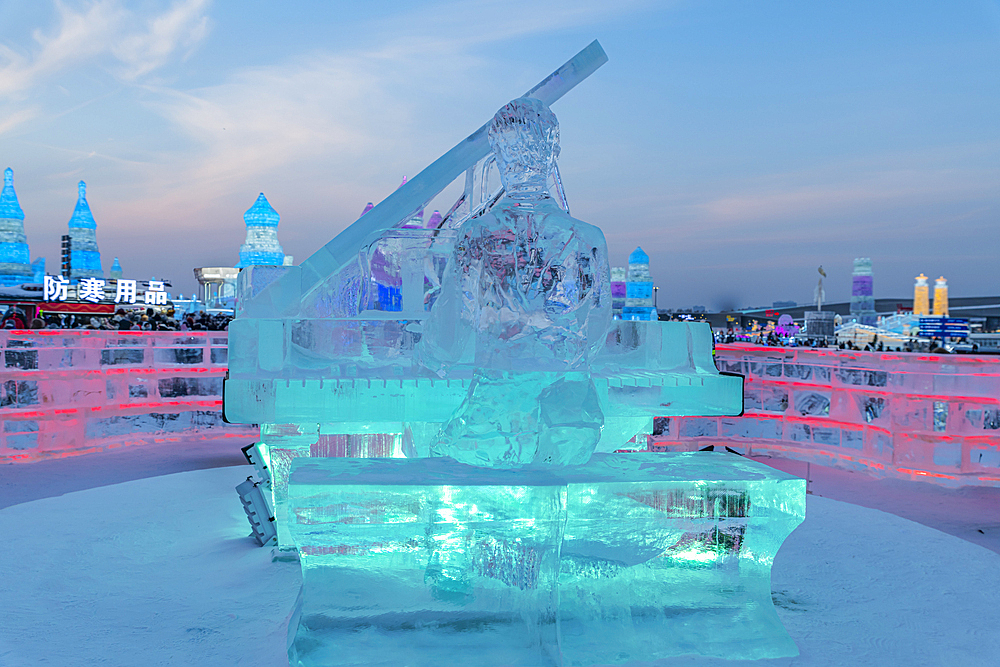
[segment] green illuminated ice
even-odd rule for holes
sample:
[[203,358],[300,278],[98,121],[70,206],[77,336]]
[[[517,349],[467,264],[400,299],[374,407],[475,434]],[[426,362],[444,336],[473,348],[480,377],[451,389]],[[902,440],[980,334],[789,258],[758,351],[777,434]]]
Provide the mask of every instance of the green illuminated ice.
[[[607,60],[596,41],[367,213],[300,266],[250,266],[240,271],[236,319],[230,324],[229,372],[223,397],[227,421],[261,424],[261,449],[269,467],[279,549],[302,558],[301,624],[289,625],[292,664],[447,664],[449,651],[484,646],[494,664],[579,665],[691,653],[732,657],[763,657],[795,654],[769,601],[769,567],[777,548],[802,517],[802,485],[782,475],[729,456],[608,456],[651,428],[653,416],[736,415],[742,411],[742,378],[721,375],[713,365],[711,332],[706,323],[612,321],[606,241],[600,229],[571,217],[557,168],[559,125],[548,106]],[[439,192],[464,173],[465,187],[456,204],[431,228],[412,222]],[[490,170],[499,172],[500,186],[489,188]]]
[[[742,408],[742,380],[716,372],[707,323],[610,321],[606,248],[601,230],[569,216],[556,165],[559,129],[550,111],[531,102],[553,103],[608,59],[596,41],[525,94],[530,100],[512,108],[493,128],[495,150],[491,150],[489,122],[427,167],[299,266],[250,266],[238,276],[237,317],[230,325],[229,372],[224,394],[225,416],[232,423],[261,424],[261,438],[272,459],[272,489],[280,548],[293,549],[287,530],[285,502],[289,461],[300,456],[423,456],[446,453],[473,464],[518,465],[529,462],[582,463],[592,452],[623,449],[636,434],[649,433],[654,415],[738,415]],[[419,230],[406,225],[455,178],[464,178],[465,189],[437,228]],[[490,188],[489,170],[500,170],[501,186]],[[468,244],[471,251],[493,253],[487,263],[462,249]],[[473,296],[467,287],[477,280],[479,291]]]
[[292,665],[446,665],[475,651],[477,665],[586,665],[646,661],[688,653],[742,660],[797,655],[771,603],[770,568],[774,554],[805,514],[805,481],[730,454],[699,452],[679,454],[596,454],[586,465],[498,470],[465,465],[450,459],[299,459],[292,464],[290,489],[291,529],[300,553],[304,584],[297,631],[289,640]]

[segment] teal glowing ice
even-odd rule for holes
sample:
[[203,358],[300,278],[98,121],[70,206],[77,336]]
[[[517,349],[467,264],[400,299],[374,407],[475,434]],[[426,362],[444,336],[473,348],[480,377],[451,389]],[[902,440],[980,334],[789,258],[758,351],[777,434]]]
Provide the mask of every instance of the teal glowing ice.
[[600,440],[604,417],[590,371],[590,360],[603,345],[611,318],[610,282],[606,242],[601,230],[566,214],[552,199],[547,185],[559,150],[556,116],[539,99],[519,98],[498,111],[488,130],[505,195],[484,215],[466,220],[457,231],[453,254],[447,264],[440,295],[426,319],[418,349],[422,363],[442,377],[465,360],[471,360],[473,377],[466,399],[431,442],[430,453],[477,465],[510,467],[533,463],[561,464],[585,463]]
[[730,454],[699,452],[682,454],[596,454],[586,465],[492,470],[435,457],[413,461],[386,459],[297,459],[291,466],[290,488],[291,529],[301,555],[303,590],[298,629],[289,639],[292,665],[452,665],[451,655],[476,653],[478,665],[592,665],[654,660],[688,653],[742,660],[797,655],[770,601],[770,566],[779,546],[805,516],[805,481]]
[[[261,424],[261,448],[269,463],[279,549],[300,553],[304,572],[300,625],[290,624],[294,664],[441,664],[442,651],[489,644],[497,664],[592,664],[690,652],[737,657],[781,656],[795,653],[767,598],[770,558],[802,515],[791,480],[724,457],[623,459],[591,456],[621,449],[636,435],[650,432],[653,416],[736,415],[742,411],[742,378],[722,375],[715,368],[708,324],[612,320],[606,243],[601,230],[570,216],[557,170],[558,124],[548,106],[607,60],[596,42],[360,218],[301,266],[249,266],[239,274],[224,401],[227,421]],[[465,188],[455,205],[430,226],[414,223],[436,194],[464,172]],[[673,617],[704,622],[683,640],[650,642],[662,633],[679,632]],[[494,166],[502,182],[491,189],[488,176]]]
[[[399,456],[451,455],[470,463],[506,466],[537,462],[582,464],[593,451],[615,451],[639,433],[649,433],[654,415],[736,415],[742,410],[742,379],[720,375],[713,365],[710,328],[700,323],[610,322],[606,249],[601,230],[569,216],[557,177],[558,126],[547,106],[607,61],[596,41],[508,109],[494,122],[491,154],[489,122],[389,196],[300,266],[249,266],[239,273],[236,318],[230,325],[229,375],[225,393],[225,415],[230,422],[261,424],[263,442],[275,461],[273,493],[281,549],[292,549],[285,513],[287,469],[293,457],[326,455]],[[414,228],[407,223],[447,184],[465,171],[465,190],[436,228]],[[494,161],[501,174],[501,187],[491,188],[486,177]]]

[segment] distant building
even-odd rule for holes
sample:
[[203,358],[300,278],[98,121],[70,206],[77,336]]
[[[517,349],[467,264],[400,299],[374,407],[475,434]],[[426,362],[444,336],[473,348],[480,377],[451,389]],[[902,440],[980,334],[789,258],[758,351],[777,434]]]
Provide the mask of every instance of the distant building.
[[112,279],[119,279],[123,277],[123,272],[118,257],[115,257],[111,268],[108,276]]
[[657,320],[658,318],[654,305],[653,292],[653,283],[649,269],[649,256],[639,246],[630,255],[627,275],[625,304],[622,313],[622,320]]
[[934,294],[934,307],[933,314],[936,316],[949,316],[948,291],[947,280],[943,276],[936,280]]
[[264,194],[260,193],[254,204],[245,212],[244,217],[247,231],[245,243],[240,247],[240,258],[235,268],[257,265],[265,265],[280,266],[285,264],[285,256],[277,238],[277,232],[280,216],[269,203]]
[[929,292],[928,277],[921,273],[915,280],[913,308],[912,312],[914,316],[926,315],[930,315]]
[[24,214],[19,204],[13,185],[13,171],[8,167],[4,172],[4,184],[0,196],[0,286],[13,286],[28,282],[34,282],[34,272],[30,261],[29,250],[23,224]]
[[877,322],[877,316],[874,306],[873,286],[872,263],[870,258],[855,258],[852,279],[852,292],[850,310],[850,316],[860,324],[874,326]]
[[194,269],[194,273],[201,290],[200,300],[208,307],[229,307],[235,294],[235,285],[240,269],[232,267],[203,267]]
[[103,273],[100,255],[96,237],[96,223],[86,198],[86,184],[83,180],[78,185],[78,199],[73,213],[68,223],[69,231],[69,251],[70,265],[69,278],[71,282],[75,284],[82,278],[103,278]]

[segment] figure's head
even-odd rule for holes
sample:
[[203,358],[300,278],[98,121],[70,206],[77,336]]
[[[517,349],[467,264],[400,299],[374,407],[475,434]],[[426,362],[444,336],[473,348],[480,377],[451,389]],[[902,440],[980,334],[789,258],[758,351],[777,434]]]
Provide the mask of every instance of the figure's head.
[[502,182],[508,193],[521,191],[543,193],[546,189],[546,182],[559,151],[559,127],[555,115],[543,102],[534,98],[524,97],[513,100],[498,111],[491,122],[488,134],[489,142],[496,156]]

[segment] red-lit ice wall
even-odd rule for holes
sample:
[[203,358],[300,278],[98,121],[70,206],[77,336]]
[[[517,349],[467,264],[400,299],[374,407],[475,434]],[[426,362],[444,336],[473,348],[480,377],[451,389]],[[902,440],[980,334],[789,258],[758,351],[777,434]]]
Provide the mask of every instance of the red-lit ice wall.
[[227,369],[227,333],[207,331],[181,332],[122,332],[77,330],[5,331],[0,331],[0,348],[3,354],[0,381],[0,463],[22,462],[80,454],[109,448],[190,438],[254,438],[258,429],[222,423],[222,381]]
[[1000,357],[990,356],[863,352],[762,347],[739,344],[716,346],[717,369],[745,375],[743,417],[676,418],[658,420],[661,433],[649,439],[653,450],[691,450],[714,444],[725,445],[743,453],[749,451],[847,468],[864,469],[883,475],[954,484],[1000,484]]

